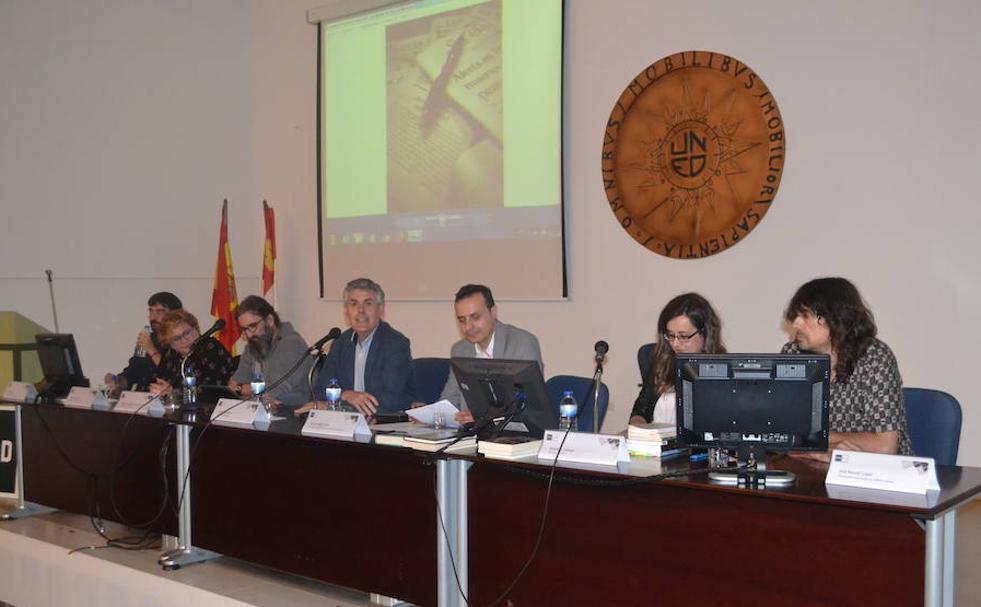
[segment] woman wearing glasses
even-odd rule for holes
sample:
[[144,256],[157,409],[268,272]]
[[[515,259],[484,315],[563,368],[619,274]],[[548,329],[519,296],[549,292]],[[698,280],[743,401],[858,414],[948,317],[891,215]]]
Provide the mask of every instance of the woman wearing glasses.
[[685,293],[670,300],[660,314],[657,327],[659,337],[650,369],[645,372],[641,391],[634,404],[629,423],[638,425],[651,422],[676,424],[674,379],[675,375],[675,353],[722,353],[726,351],[721,335],[721,323],[710,303],[703,297],[695,293]]
[[163,328],[162,332],[165,343],[169,348],[159,365],[156,379],[150,387],[150,392],[154,394],[167,393],[174,387],[182,386],[182,376],[181,367],[183,362],[195,377],[198,385],[225,386],[235,369],[232,358],[223,345],[212,337],[199,341],[200,333],[199,325],[195,316],[182,308],[167,313],[162,322]]

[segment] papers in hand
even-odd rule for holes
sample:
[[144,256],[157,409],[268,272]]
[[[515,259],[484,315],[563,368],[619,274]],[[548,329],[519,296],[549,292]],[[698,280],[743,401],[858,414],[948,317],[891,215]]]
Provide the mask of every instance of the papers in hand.
[[445,428],[459,428],[460,424],[455,419],[455,415],[460,411],[447,400],[441,400],[432,404],[407,410],[406,412],[410,418],[422,424],[433,425],[434,418],[437,413],[441,413],[445,419]]

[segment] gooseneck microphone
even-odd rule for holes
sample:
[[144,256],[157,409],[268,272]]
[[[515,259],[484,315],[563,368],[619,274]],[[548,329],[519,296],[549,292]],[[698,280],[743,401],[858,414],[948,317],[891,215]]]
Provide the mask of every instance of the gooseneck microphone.
[[595,359],[596,363],[602,363],[605,356],[609,350],[609,345],[605,340],[601,340],[594,343]]
[[211,337],[211,336],[225,328],[226,324],[225,319],[218,319],[207,331],[198,338],[197,342],[203,341]]
[[320,351],[326,343],[333,340],[337,338],[341,335],[341,330],[337,327],[335,327],[330,330],[328,334],[323,337],[313,344],[309,351]]
[[609,350],[609,344],[604,340],[599,340],[594,345],[594,357],[596,368],[591,384],[590,389],[593,399],[593,413],[592,424],[594,433],[598,433],[600,429],[599,418],[599,400],[603,371],[603,362]]

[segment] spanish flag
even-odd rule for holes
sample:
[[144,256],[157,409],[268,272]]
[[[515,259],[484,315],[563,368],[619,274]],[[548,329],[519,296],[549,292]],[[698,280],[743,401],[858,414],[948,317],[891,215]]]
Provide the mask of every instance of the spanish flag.
[[[262,283],[262,294],[269,301],[271,296],[270,293],[274,288],[276,252],[275,225],[275,218],[274,211],[264,199],[263,204],[263,211],[265,227],[265,238],[263,250]],[[271,298],[275,299],[274,292]],[[275,308],[275,301],[273,305]]]
[[214,283],[211,311],[212,316],[225,321],[225,328],[215,336],[234,357],[235,346],[240,334],[237,318],[238,303],[230,247],[228,240],[227,209],[228,202],[225,198],[222,208],[218,255]]

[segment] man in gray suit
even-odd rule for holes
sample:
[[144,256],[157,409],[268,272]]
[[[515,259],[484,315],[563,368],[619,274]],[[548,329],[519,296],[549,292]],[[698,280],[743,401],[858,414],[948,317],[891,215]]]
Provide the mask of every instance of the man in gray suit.
[[[534,360],[543,368],[540,346],[537,337],[522,329],[497,320],[497,309],[490,289],[483,285],[467,284],[460,288],[455,297],[454,305],[457,322],[464,339],[457,342],[451,347],[451,357],[508,359],[515,360]],[[451,371],[439,398],[448,400],[461,410],[456,416],[457,421],[465,424],[475,420],[467,407],[457,381]]]

